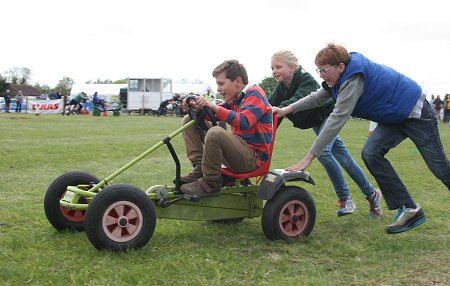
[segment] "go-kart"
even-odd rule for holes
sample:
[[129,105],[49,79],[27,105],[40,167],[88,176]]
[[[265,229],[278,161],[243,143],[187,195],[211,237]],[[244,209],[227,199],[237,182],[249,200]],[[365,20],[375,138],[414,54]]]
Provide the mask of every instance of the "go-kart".
[[105,112],[112,111],[113,116],[116,117],[120,116],[121,104],[122,103],[114,102],[112,104],[108,105],[102,100],[103,101],[99,102],[93,104],[93,113],[92,111],[93,116],[100,116],[102,112]]
[[[236,174],[226,167],[222,167],[222,173],[236,182],[223,187],[218,196],[202,198],[186,195],[180,192],[180,183],[181,164],[171,143],[172,139],[186,129],[194,125],[205,133],[209,126],[205,121],[205,117],[214,117],[208,109],[202,109],[198,112],[189,110],[190,121],[175,131],[107,177],[101,180],[91,174],[80,171],[68,172],[55,179],[48,188],[44,201],[45,213],[50,224],[59,231],[67,230],[78,231],[85,230],[88,238],[95,248],[122,251],[141,248],[148,243],[154,232],[157,218],[166,218],[184,220],[210,221],[220,223],[237,223],[246,218],[262,217],[262,230],[267,238],[273,240],[287,240],[309,235],[314,228],[316,216],[315,204],[310,194],[302,187],[286,184],[293,181],[304,181],[314,185],[313,178],[306,172],[286,172],[282,170],[269,170],[270,160],[253,172],[242,174]],[[166,145],[175,163],[175,174],[174,185],[154,185],[144,191],[134,186],[125,184],[109,184],[112,180],[160,147]],[[278,118],[274,116],[274,136],[270,147],[272,154]],[[240,184],[247,178],[253,178],[254,184]]]

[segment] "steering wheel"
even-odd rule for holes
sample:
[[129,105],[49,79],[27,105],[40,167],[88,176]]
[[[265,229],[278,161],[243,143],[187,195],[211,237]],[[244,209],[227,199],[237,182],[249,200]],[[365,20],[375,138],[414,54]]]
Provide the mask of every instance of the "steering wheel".
[[[206,134],[209,128],[208,124],[206,122],[208,118],[210,122],[211,122],[213,126],[217,126],[217,118],[209,108],[205,107],[199,110],[195,110],[194,108],[190,107],[189,107],[188,112],[189,115],[191,119],[196,119],[196,125],[200,132],[204,135]],[[195,101],[196,96],[192,95],[186,98],[186,104],[189,106],[189,103],[193,100]]]

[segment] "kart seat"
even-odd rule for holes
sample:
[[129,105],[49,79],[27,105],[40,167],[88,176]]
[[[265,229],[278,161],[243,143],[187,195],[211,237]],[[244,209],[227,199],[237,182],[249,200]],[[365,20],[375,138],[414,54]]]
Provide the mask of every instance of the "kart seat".
[[269,159],[260,166],[260,167],[253,171],[245,173],[235,173],[230,169],[227,167],[223,165],[221,169],[222,174],[231,178],[238,179],[247,179],[257,177],[262,177],[268,173],[270,168],[270,166],[275,140],[277,127],[278,125],[278,117],[276,113],[274,113],[273,116],[273,132],[272,141],[270,144],[269,151],[270,151],[269,155]]

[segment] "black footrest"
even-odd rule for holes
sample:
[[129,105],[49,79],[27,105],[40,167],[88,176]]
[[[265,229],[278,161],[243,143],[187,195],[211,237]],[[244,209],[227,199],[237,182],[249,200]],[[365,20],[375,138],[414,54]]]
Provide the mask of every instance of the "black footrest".
[[200,201],[200,197],[196,196],[197,195],[184,194],[184,196],[183,197],[188,200],[195,202],[199,202]]

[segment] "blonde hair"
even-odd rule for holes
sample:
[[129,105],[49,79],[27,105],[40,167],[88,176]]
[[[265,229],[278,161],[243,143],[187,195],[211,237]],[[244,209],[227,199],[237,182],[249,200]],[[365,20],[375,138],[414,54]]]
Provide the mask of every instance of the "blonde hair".
[[272,61],[274,60],[278,60],[283,62],[289,65],[293,65],[298,66],[298,60],[294,53],[290,51],[286,50],[281,50],[279,51],[274,53],[271,59]]
[[328,64],[333,66],[337,66],[341,63],[348,64],[350,58],[350,54],[349,53],[345,47],[341,45],[333,43],[329,43],[326,47],[320,50],[317,54],[315,58],[315,64],[318,65],[323,65]]

